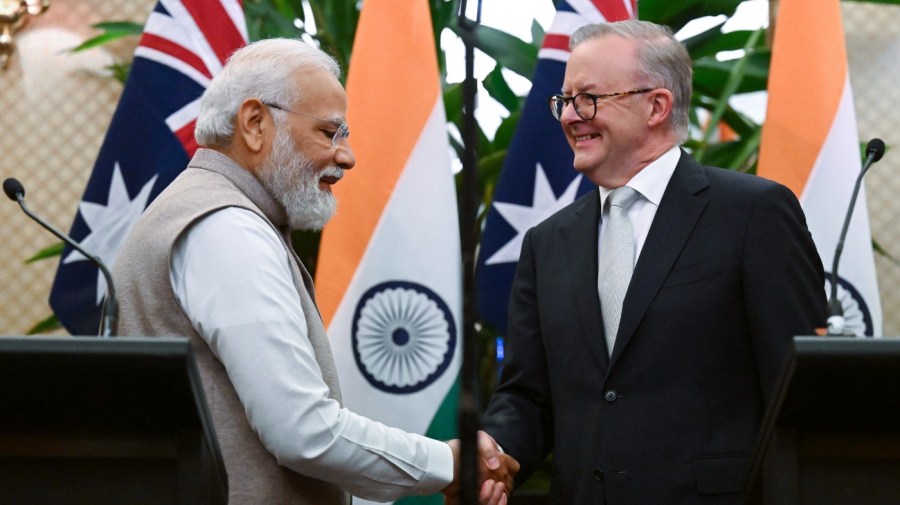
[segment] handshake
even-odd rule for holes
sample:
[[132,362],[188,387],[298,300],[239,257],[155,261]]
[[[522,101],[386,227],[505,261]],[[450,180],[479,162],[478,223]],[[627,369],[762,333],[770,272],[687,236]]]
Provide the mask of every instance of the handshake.
[[[500,451],[499,447],[495,440],[484,431],[479,431],[477,443],[478,447],[478,460],[479,464],[478,475],[480,486],[478,501],[479,505],[505,505],[514,486],[514,478],[519,470],[520,465],[514,458]],[[442,492],[445,496],[445,504],[452,505],[458,504],[460,499],[459,465],[460,461],[460,442],[457,438],[448,442],[452,451],[455,465],[454,474],[454,479]]]

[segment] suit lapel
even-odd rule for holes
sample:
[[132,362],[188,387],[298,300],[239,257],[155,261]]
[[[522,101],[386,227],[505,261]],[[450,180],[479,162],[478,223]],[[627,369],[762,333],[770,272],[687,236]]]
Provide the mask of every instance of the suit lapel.
[[565,285],[572,286],[577,310],[577,319],[586,344],[605,368],[610,363],[606,346],[597,288],[598,265],[597,260],[599,216],[600,214],[599,193],[595,190],[581,199],[574,209],[574,218],[563,230],[563,239],[566,245],[566,262],[562,270],[567,277]]
[[620,324],[612,358],[613,363],[620,355],[635,331],[660,287],[680,254],[693,229],[707,204],[707,199],[697,194],[710,184],[698,163],[684,151],[663,196],[642,250],[624,301]]

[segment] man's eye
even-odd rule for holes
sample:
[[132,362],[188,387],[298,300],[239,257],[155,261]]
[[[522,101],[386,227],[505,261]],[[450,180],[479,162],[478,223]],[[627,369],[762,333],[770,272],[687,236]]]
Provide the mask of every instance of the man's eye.
[[337,133],[337,130],[333,130],[323,129],[322,132],[330,139],[334,138]]

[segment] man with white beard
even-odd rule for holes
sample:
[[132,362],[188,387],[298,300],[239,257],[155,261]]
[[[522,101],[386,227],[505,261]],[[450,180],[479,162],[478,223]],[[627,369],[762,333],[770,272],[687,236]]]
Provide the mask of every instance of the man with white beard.
[[[408,494],[456,493],[454,462],[457,443],[448,444],[394,429],[358,415],[341,406],[339,384],[324,327],[316,307],[312,279],[290,245],[291,229],[321,230],[337,207],[331,189],[355,163],[345,119],[347,102],[335,60],[318,49],[295,40],[271,39],[252,44],[234,53],[201,98],[195,134],[200,148],[184,172],[155,199],[135,226],[115,264],[114,276],[120,295],[120,330],[127,335],[187,335],[191,340],[227,470],[230,504],[347,504],[350,495],[385,502]],[[479,498],[485,503],[504,503],[518,464],[490,449],[481,453],[481,474],[486,480]]]

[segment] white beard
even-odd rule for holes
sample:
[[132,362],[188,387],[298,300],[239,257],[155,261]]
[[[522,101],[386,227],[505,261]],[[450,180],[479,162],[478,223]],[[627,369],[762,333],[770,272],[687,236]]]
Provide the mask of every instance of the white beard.
[[293,139],[289,135],[287,126],[276,124],[277,132],[271,153],[263,163],[258,173],[261,182],[274,198],[284,206],[291,230],[321,230],[335,213],[337,202],[332,194],[319,188],[320,177],[330,176],[339,179],[343,176],[343,170],[333,165],[321,171],[316,171],[310,158],[304,154],[296,151]]

